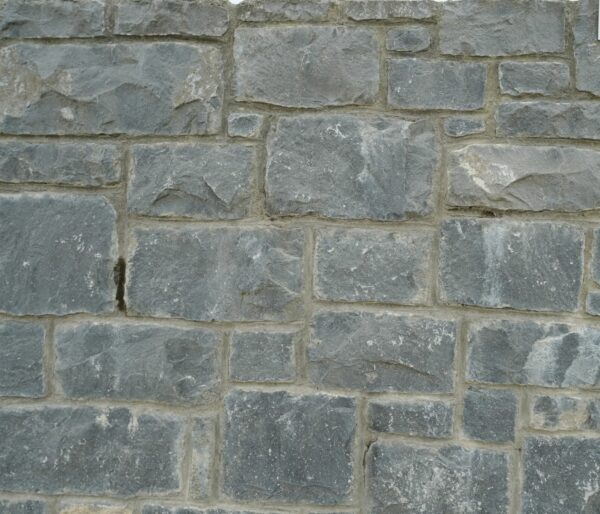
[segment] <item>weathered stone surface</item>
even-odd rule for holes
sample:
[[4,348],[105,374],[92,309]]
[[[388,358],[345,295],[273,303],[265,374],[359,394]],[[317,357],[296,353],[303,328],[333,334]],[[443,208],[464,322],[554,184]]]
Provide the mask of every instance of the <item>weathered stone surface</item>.
[[192,424],[192,433],[191,442],[192,446],[191,465],[191,471],[189,493],[190,499],[197,500],[202,500],[208,498],[211,493],[211,486],[213,479],[213,469],[214,465],[213,458],[215,448],[215,437],[216,431],[214,418],[210,416],[194,417]]
[[181,449],[183,433],[182,423],[179,418],[151,413],[137,414],[125,408],[101,409],[90,407],[49,407],[28,408],[4,407],[0,412],[0,465],[0,490],[53,494],[57,493],[106,494],[114,496],[130,496],[140,493],[172,493],[180,488]]
[[556,438],[526,437],[523,451],[524,471],[524,481],[521,501],[523,514],[559,514],[572,513],[593,514],[600,511],[600,487],[599,483],[600,463],[600,439],[589,438],[583,439],[572,437]]
[[383,20],[399,18],[418,19],[430,18],[433,14],[432,4],[430,0],[347,0],[342,5],[343,11],[346,16],[354,20],[360,21],[367,20]]
[[561,430],[600,430],[600,399],[568,396],[554,396],[541,395],[533,397],[530,403],[530,412],[529,416],[531,428],[554,431]]
[[223,88],[221,51],[213,46],[197,44],[177,43],[128,44],[93,45],[72,44],[58,45],[16,44],[0,49],[0,72],[4,78],[0,88],[0,131],[15,134],[211,134],[220,130]]
[[500,56],[540,53],[562,52],[565,45],[565,10],[563,2],[550,0],[515,1],[511,0],[461,0],[443,3],[440,24],[440,47],[442,53],[456,55]]
[[106,312],[113,309],[115,286],[113,279],[113,268],[116,258],[115,211],[102,196],[43,193],[0,194],[0,283],[2,287],[0,298],[0,311],[19,315],[54,314],[61,315],[79,312]]
[[261,102],[290,107],[320,107],[331,105],[371,104],[375,101],[379,86],[379,69],[378,46],[374,31],[369,29],[321,26],[302,26],[298,27],[282,27],[240,28],[235,31],[234,52],[235,67],[234,92],[236,100]]
[[586,309],[587,313],[594,315],[600,315],[600,291],[592,291],[587,295],[586,305]]
[[316,504],[333,504],[348,501],[354,479],[352,467],[356,418],[355,413],[356,403],[354,398],[321,394],[294,395],[284,392],[233,391],[225,398],[225,440],[223,453],[224,475],[224,493],[233,498],[243,500],[264,500],[288,502],[304,502]]
[[448,190],[447,203],[454,206],[474,206],[505,210],[543,211],[548,210],[574,212],[600,208],[600,152],[594,150],[556,146],[534,146],[475,144],[450,152],[448,167]]
[[0,514],[46,514],[47,510],[48,510],[47,505],[44,501],[24,500],[23,501],[17,500],[13,501],[5,500],[0,502]]
[[133,148],[133,168],[128,187],[128,208],[130,212],[143,215],[167,217],[172,216],[205,219],[234,219],[241,218],[248,214],[250,203],[252,174],[255,152],[252,148],[238,144],[204,144],[192,143],[176,144],[159,144],[137,145]]
[[600,71],[598,64],[600,57],[600,47],[597,42],[598,36],[597,28],[598,12],[598,3],[594,0],[580,0],[577,4],[577,12],[574,24],[575,48],[574,52],[575,58],[576,82],[576,88],[579,90],[589,92],[600,97]]
[[517,62],[510,61],[500,63],[499,68],[499,74],[500,88],[502,93],[514,96],[518,96],[524,94],[538,94],[550,96],[559,94],[563,92],[569,87],[570,77],[570,72],[568,64],[563,62]]
[[368,412],[368,429],[378,432],[400,434],[432,438],[447,438],[452,435],[453,415],[453,404],[447,401],[419,400],[395,400],[391,401],[381,400],[369,401]]
[[261,136],[265,122],[265,116],[261,114],[240,112],[236,113],[231,113],[228,118],[228,135],[232,137],[259,138]]
[[464,432],[468,438],[484,441],[497,442],[508,442],[514,440],[517,411],[517,397],[512,391],[470,387],[464,392]]
[[429,48],[431,44],[431,38],[429,30],[425,27],[413,26],[415,27],[400,27],[392,29],[387,33],[386,45],[388,50],[406,52],[416,52],[425,50]]
[[324,229],[318,231],[316,239],[315,278],[315,295],[324,299],[350,301],[379,301],[393,303],[418,304],[426,302],[429,295],[429,279],[430,257],[432,250],[433,234],[427,231],[393,232],[378,230],[350,229]]
[[486,76],[487,65],[479,63],[443,60],[408,58],[388,60],[389,73],[388,78],[388,102],[391,107],[422,109],[475,110],[483,107],[485,98]]
[[377,314],[366,312],[325,312],[317,313],[313,321],[311,340],[308,349],[308,372],[310,380],[315,384],[369,391],[398,391],[451,392],[453,387],[453,366],[456,329],[454,322],[450,321],[396,315],[387,313]]
[[142,509],[142,514],[282,514],[281,512],[263,511],[265,510],[258,511],[238,510],[240,509],[224,507],[208,508],[204,509],[192,506],[174,506],[152,505],[144,505]]
[[600,283],[600,228],[596,228],[593,232],[592,262],[591,263],[591,272],[593,280],[597,283]]
[[440,296],[444,302],[500,308],[508,307],[536,311],[574,311],[577,307],[582,278],[584,234],[579,227],[567,223],[535,222],[462,218],[445,220],[442,227],[440,255]]
[[205,0],[150,0],[119,0],[115,5],[115,22],[114,33],[126,35],[176,35],[199,36],[223,36],[228,28],[228,11],[225,4],[221,5],[217,2],[209,2]]
[[174,327],[143,324],[86,323],[59,326],[56,330],[55,343],[56,359],[55,368],[64,396],[71,398],[100,398],[142,400],[173,403],[182,402],[198,404],[211,402],[217,398],[219,385],[218,356],[220,337],[213,332],[202,329],[181,329]]
[[414,122],[382,117],[363,118],[347,115],[317,115],[311,116],[280,118],[267,144],[268,153],[266,177],[267,209],[273,214],[295,215],[314,214],[332,218],[396,220],[429,215],[431,211],[432,180],[437,167],[438,157],[433,126],[429,121]]
[[444,131],[446,135],[453,137],[461,137],[485,132],[486,128],[486,124],[485,119],[468,117],[452,117],[444,120]]
[[506,454],[501,452],[450,445],[438,447],[415,446],[388,442],[374,442],[367,453],[367,486],[370,510],[374,514],[381,514],[394,512],[459,514],[468,513],[503,514],[508,511],[508,460]]
[[289,0],[253,0],[253,1],[240,3],[237,8],[238,19],[243,21],[262,22],[286,21],[307,22],[326,21],[330,12],[335,8],[335,2],[328,0],[291,1]]
[[59,513],[62,514],[133,514],[133,510],[125,505],[102,503],[86,503],[62,502],[59,506]]
[[600,330],[590,327],[576,327],[563,324],[497,320],[477,322],[472,325],[469,332],[469,346],[466,376],[471,381],[490,383],[530,385],[549,387],[563,387],[596,388],[600,387]]
[[231,342],[229,364],[230,378],[237,381],[278,382],[292,381],[295,377],[295,348],[300,337],[300,332],[263,332],[234,332]]
[[194,320],[283,320],[298,319],[302,314],[303,252],[303,232],[299,229],[285,230],[266,228],[247,229],[233,228],[172,230],[166,229],[140,229],[135,231],[130,247],[132,251],[127,270],[127,306],[135,312],[162,317],[177,317]]

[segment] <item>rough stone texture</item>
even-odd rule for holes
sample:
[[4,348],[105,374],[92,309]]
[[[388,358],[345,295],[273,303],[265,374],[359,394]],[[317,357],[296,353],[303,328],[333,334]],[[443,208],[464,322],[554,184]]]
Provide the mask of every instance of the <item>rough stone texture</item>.
[[242,21],[261,22],[277,22],[281,21],[300,22],[313,22],[326,21],[330,12],[334,10],[336,2],[328,0],[320,0],[316,1],[312,0],[305,1],[276,0],[254,0],[250,2],[242,2],[238,7],[238,19]]
[[568,396],[558,396],[536,395],[531,400],[529,404],[530,408],[529,418],[531,427],[535,429],[554,431],[577,430],[600,430],[600,399]]
[[470,387],[464,392],[464,432],[468,438],[484,441],[495,442],[509,442],[514,440],[517,411],[517,396],[511,391]]
[[493,144],[475,144],[450,152],[448,164],[448,203],[453,206],[475,206],[503,210],[548,211],[559,211],[576,212],[600,208],[600,152],[591,149],[571,148],[562,146],[528,146]]
[[425,50],[429,48],[431,44],[431,36],[429,31],[426,27],[415,26],[413,27],[401,27],[392,29],[387,33],[386,46],[388,50],[404,52],[417,52]]
[[375,442],[370,448],[367,455],[367,487],[370,512],[377,514],[396,512],[461,514],[466,513],[505,514],[508,510],[508,458],[504,452],[448,445],[437,447],[416,446],[390,442]]
[[46,514],[47,510],[47,506],[44,501],[26,500],[22,501],[18,500],[12,501],[8,500],[0,501],[0,514]]
[[228,135],[232,137],[259,138],[262,134],[265,123],[265,116],[261,114],[239,112],[230,114],[228,118]]
[[0,311],[18,315],[31,314],[51,314],[62,315],[79,312],[101,313],[112,310],[115,293],[113,278],[113,266],[116,260],[115,211],[102,196],[42,193],[0,194],[0,283],[2,287],[0,298]]
[[600,284],[600,228],[596,228],[593,232],[593,245],[592,250],[591,273],[592,277],[595,282]]
[[318,386],[328,386],[367,391],[450,392],[453,387],[453,367],[456,327],[452,321],[439,320],[396,315],[387,313],[349,312],[325,312],[314,315],[311,339],[308,349],[308,374],[311,381]]
[[343,3],[343,12],[348,18],[359,21],[368,20],[376,20],[406,18],[411,19],[425,19],[431,17],[433,14],[432,4],[430,0],[348,0]]
[[286,320],[299,318],[302,312],[303,254],[303,233],[300,229],[244,228],[231,227],[216,229],[139,229],[134,232],[127,274],[127,304],[134,312],[161,317],[177,317],[194,320]]
[[596,291],[593,291],[588,294],[586,302],[586,309],[587,313],[598,316],[600,313],[600,292]]
[[598,62],[600,58],[600,46],[597,41],[598,35],[598,29],[597,25],[598,15],[598,2],[591,0],[579,0],[577,6],[578,10],[576,15],[573,29],[574,33],[575,47],[574,51],[576,76],[576,88],[581,91],[589,92],[600,97],[600,70],[598,66]]
[[189,506],[180,507],[176,506],[148,505],[144,505],[142,509],[142,514],[282,514],[281,511],[276,512],[263,510],[259,511],[251,510],[240,510],[240,509],[224,507],[206,508],[206,509],[197,507]]
[[500,63],[499,68],[499,76],[501,92],[512,96],[518,96],[524,94],[538,94],[548,96],[556,95],[562,93],[569,87],[570,77],[570,72],[568,64],[563,62],[518,62],[508,61]]
[[182,422],[176,417],[151,413],[138,414],[125,408],[101,409],[90,407],[4,407],[0,412],[0,470],[0,489],[7,491],[44,493],[107,494],[117,496],[130,496],[139,493],[171,493],[180,488],[179,468],[181,461]]
[[445,134],[452,137],[460,137],[482,133],[486,131],[486,123],[484,119],[466,117],[452,117],[444,120],[444,126],[443,126]]
[[225,398],[225,440],[223,452],[224,472],[223,488],[226,495],[239,500],[264,500],[288,502],[304,502],[316,504],[335,504],[348,501],[354,480],[352,466],[356,419],[355,415],[356,401],[350,397],[319,394],[294,395],[286,392],[233,391]]
[[111,504],[86,503],[64,502],[59,505],[59,513],[62,514],[133,514],[133,510],[125,505]]
[[202,219],[238,219],[248,214],[250,206],[251,188],[255,152],[252,148],[237,144],[213,144],[183,143],[173,144],[160,144],[138,145],[133,148],[133,168],[129,178],[128,197],[128,208],[130,212],[141,215],[166,217],[171,216]]
[[284,27],[240,28],[235,31],[234,54],[235,65],[234,88],[235,98],[239,101],[261,102],[288,107],[318,107],[340,105],[361,105],[374,103],[379,87],[379,71],[378,44],[373,30],[359,28],[316,26]]
[[268,152],[266,178],[267,210],[273,214],[295,215],[314,214],[330,218],[394,220],[425,216],[431,213],[432,182],[437,167],[438,155],[432,123],[425,121],[414,122],[384,117],[364,117],[331,114],[325,115],[280,118],[267,143]]
[[440,297],[445,302],[486,307],[522,309],[536,311],[574,311],[577,307],[582,278],[583,252],[583,232],[577,226],[565,223],[473,219],[449,219],[443,223],[440,247]]
[[191,471],[189,497],[194,500],[205,500],[211,495],[211,485],[214,478],[213,473],[214,464],[213,459],[215,448],[215,439],[216,435],[215,420],[212,416],[195,417],[192,422],[192,427],[191,438],[192,442],[191,457]]
[[383,400],[369,402],[367,417],[369,429],[378,432],[433,438],[448,438],[452,435],[453,415],[453,404],[447,401],[421,400],[396,400],[388,401]]
[[388,60],[389,73],[388,78],[388,102],[391,107],[418,109],[475,110],[483,107],[485,94],[487,65],[483,64],[431,59],[402,58]]

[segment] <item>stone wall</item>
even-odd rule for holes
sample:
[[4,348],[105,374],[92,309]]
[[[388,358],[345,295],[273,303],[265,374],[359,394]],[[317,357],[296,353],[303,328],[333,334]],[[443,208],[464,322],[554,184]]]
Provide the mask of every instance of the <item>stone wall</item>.
[[420,1],[247,1],[239,5],[193,0],[3,0],[0,13],[0,514],[210,514],[259,513],[596,514],[600,512],[600,221],[600,44],[597,40],[597,1],[498,0]]

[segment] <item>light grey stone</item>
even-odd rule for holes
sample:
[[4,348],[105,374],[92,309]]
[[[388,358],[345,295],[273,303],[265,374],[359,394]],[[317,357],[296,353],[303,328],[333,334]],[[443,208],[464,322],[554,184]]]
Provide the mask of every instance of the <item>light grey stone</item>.
[[429,48],[431,44],[431,38],[429,30],[425,27],[416,26],[412,27],[400,27],[392,29],[387,33],[386,45],[388,50],[404,52],[417,52],[425,50]]
[[202,135],[215,133],[220,130],[223,89],[223,64],[221,52],[217,47],[200,44],[176,43],[103,44],[93,45],[74,44],[52,45],[23,44],[11,45],[0,49],[0,72],[4,78],[0,88],[0,131],[13,134],[193,134]]
[[125,408],[63,407],[53,406],[21,408],[12,406],[0,410],[0,460],[0,489],[8,491],[49,494],[108,494],[112,496],[132,496],[138,494],[174,493],[180,489],[181,450],[183,433],[182,422],[178,417],[152,413],[137,414]]
[[453,387],[453,367],[456,332],[455,322],[384,313],[323,311],[316,314],[313,320],[311,339],[308,349],[308,377],[317,386],[331,386],[366,391],[451,392]]
[[238,112],[236,113],[231,113],[228,118],[228,135],[232,137],[258,138],[261,137],[265,123],[265,116],[261,114]]
[[581,228],[572,224],[556,222],[533,222],[464,218],[446,220],[442,226],[440,249],[440,296],[443,302],[484,307],[509,308],[537,311],[573,311],[577,309],[582,279],[584,234]]
[[600,291],[592,291],[588,293],[586,301],[586,312],[593,315],[600,316]]
[[552,387],[600,388],[600,330],[585,326],[577,327],[564,324],[521,321],[496,320],[473,323],[469,331],[468,361],[466,373],[467,380],[486,383],[510,384]]
[[497,56],[563,52],[565,44],[565,9],[564,2],[552,0],[515,1],[511,0],[459,0],[443,3],[440,24],[440,48],[442,53],[456,55]]
[[446,135],[453,137],[460,137],[482,133],[486,131],[486,124],[485,119],[468,117],[452,117],[444,120],[444,131]]
[[568,430],[572,431],[589,430],[600,430],[600,399],[568,396],[535,395],[531,400],[529,405],[530,409],[529,418],[531,427],[535,429],[553,431]]
[[75,501],[64,501],[59,503],[58,509],[59,514],[133,514],[133,509],[123,504],[108,503],[104,502],[100,503],[82,503]]
[[577,3],[577,10],[574,23],[575,47],[574,51],[575,59],[576,81],[576,88],[581,91],[589,92],[600,97],[600,71],[598,64],[600,57],[600,46],[597,41],[598,37],[597,27],[598,13],[598,3],[594,0],[579,0]]
[[0,514],[46,514],[48,509],[47,505],[44,501],[28,500],[18,500],[12,501],[8,500],[0,501]]
[[595,282],[600,284],[600,228],[596,228],[593,232],[592,262],[591,263],[591,273],[592,277]]
[[368,410],[368,429],[378,432],[433,438],[448,438],[452,435],[453,415],[453,403],[441,400],[377,400],[369,402]]
[[62,315],[80,312],[102,313],[114,309],[115,285],[113,279],[113,267],[116,261],[116,245],[115,210],[102,196],[43,193],[0,194],[0,281],[2,288],[0,299],[0,311],[18,315],[32,315],[49,314]]
[[152,316],[173,317],[195,320],[243,321],[248,320],[293,320],[302,317],[303,251],[303,233],[300,229],[242,228],[212,228],[172,230],[168,229],[140,229],[135,231],[126,279],[127,305],[135,312]]
[[517,62],[510,61],[500,63],[499,68],[499,74],[500,88],[502,93],[514,96],[518,96],[524,94],[539,94],[549,96],[556,95],[565,92],[569,86],[570,78],[570,72],[568,64],[563,62]]
[[255,153],[253,148],[237,144],[164,143],[159,144],[136,145],[133,149],[133,168],[129,178],[128,197],[128,208],[130,212],[141,215],[166,217],[173,216],[201,219],[237,219],[246,216],[249,212],[251,197],[251,187]]
[[448,166],[448,190],[447,203],[452,206],[483,207],[502,210],[548,211],[559,211],[576,212],[600,208],[600,152],[591,149],[573,148],[557,146],[526,146],[514,145],[474,144],[450,152]]
[[374,442],[366,455],[367,465],[366,474],[369,508],[372,514],[385,514],[393,512],[461,514],[505,514],[508,510],[508,459],[506,454],[496,451],[448,445],[437,447],[420,446],[389,442]]
[[192,447],[191,458],[191,469],[189,493],[190,500],[205,500],[210,497],[212,488],[214,463],[213,457],[215,450],[216,427],[215,420],[212,416],[195,417],[192,422],[192,426],[191,443]]
[[343,12],[348,18],[359,21],[370,20],[383,20],[403,18],[410,19],[423,19],[430,18],[433,14],[432,4],[430,0],[347,0],[342,3]]
[[277,22],[281,21],[298,22],[318,22],[327,21],[329,15],[335,8],[335,2],[328,0],[254,0],[240,3],[237,8],[238,19],[242,21],[261,22]]
[[477,440],[500,443],[514,441],[517,410],[517,397],[512,391],[493,389],[469,387],[464,394],[464,432],[468,438]]
[[392,303],[417,304],[426,302],[429,296],[430,282],[429,278],[433,238],[433,233],[422,230],[416,231],[394,232],[379,230],[349,229],[322,229],[317,232],[316,240],[315,275],[315,295],[323,299],[347,301],[376,301]]
[[389,71],[388,78],[388,102],[391,107],[417,109],[477,110],[483,107],[485,99],[487,65],[482,63],[462,62],[435,59],[403,58],[401,59],[389,59],[388,64]]
[[319,394],[309,394],[297,395],[282,391],[273,392],[243,391],[230,392],[225,401],[225,440],[223,452],[224,476],[224,491],[229,497],[240,500],[263,500],[287,502],[303,502],[315,504],[336,504],[348,501],[354,480],[353,469],[353,450],[356,421],[356,401],[350,397]]
[[276,512],[262,510],[258,511],[241,510],[234,508],[225,507],[205,508],[206,509],[193,506],[174,506],[152,505],[144,505],[142,509],[142,514],[284,514],[280,511]]
[[235,69],[234,78],[234,93],[236,100],[268,103],[288,107],[306,107],[311,108],[340,105],[361,105],[373,103],[377,96],[379,85],[379,69],[378,44],[373,30],[338,26],[301,26],[297,27],[280,27],[240,28],[235,31],[234,50]]
[[426,216],[432,212],[432,181],[437,169],[438,153],[432,124],[428,121],[407,121],[386,117],[362,117],[340,114],[280,118],[267,143],[268,152],[266,178],[267,209],[272,214],[295,215],[314,214],[330,218],[396,220]]

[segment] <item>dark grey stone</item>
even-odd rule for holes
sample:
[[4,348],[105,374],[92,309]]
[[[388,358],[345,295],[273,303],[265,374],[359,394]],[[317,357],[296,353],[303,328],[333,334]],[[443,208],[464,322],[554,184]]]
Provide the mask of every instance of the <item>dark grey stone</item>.
[[600,291],[592,291],[588,293],[586,301],[586,312],[593,315],[600,316]]
[[514,440],[517,411],[517,397],[512,391],[493,389],[469,387],[464,394],[464,432],[468,438],[477,440],[501,443],[502,442],[509,442]]
[[0,489],[7,491],[50,494],[108,494],[112,496],[132,496],[138,494],[172,493],[179,490],[183,426],[180,418],[152,413],[137,414],[125,408],[100,409],[92,407],[61,407],[55,406],[23,408],[11,406],[0,410],[0,471]]
[[0,194],[0,281],[2,288],[0,299],[0,311],[18,315],[30,315],[49,314],[61,315],[80,312],[108,312],[114,308],[115,287],[112,270],[116,260],[116,245],[115,212],[112,206],[101,196],[45,193]]
[[350,397],[316,394],[294,395],[286,392],[234,391],[225,398],[225,441],[223,450],[224,480],[223,488],[226,495],[239,500],[263,500],[287,502],[303,502],[315,504],[337,504],[348,500],[354,482],[353,467],[353,450],[356,421],[356,401]]
[[194,320],[293,320],[302,317],[303,251],[303,233],[301,229],[242,228],[232,227],[215,229],[207,228],[174,230],[168,229],[140,229],[135,231],[126,279],[127,297],[126,303],[133,312],[159,317],[177,317]]
[[535,311],[573,311],[577,309],[579,293],[582,280],[584,235],[582,229],[574,225],[557,222],[538,222],[461,218],[446,220],[442,226],[440,254],[440,296],[443,302],[485,307],[521,309]]
[[373,103],[376,99],[379,87],[379,69],[378,44],[373,30],[338,26],[300,26],[296,27],[280,27],[240,28],[235,31],[234,50],[235,69],[234,80],[234,93],[236,100],[260,102],[289,107],[321,107],[331,105],[361,105]]
[[416,446],[390,442],[374,442],[368,451],[366,477],[370,512],[374,514],[402,513],[487,514],[505,514],[508,510],[508,459],[506,454],[496,451],[448,445],[438,447]]
[[254,0],[240,3],[237,8],[238,19],[242,21],[261,22],[277,22],[281,21],[308,22],[312,22],[327,21],[329,15],[335,7],[335,2],[328,0],[310,0],[306,1],[302,0]]
[[376,400],[369,402],[368,411],[368,429],[378,432],[433,438],[448,438],[452,435],[453,415],[453,402],[438,400],[414,400]]
[[444,131],[446,135],[453,137],[460,137],[482,133],[486,131],[486,124],[485,119],[468,117],[452,117],[444,120]]
[[213,475],[214,463],[213,457],[215,449],[216,428],[215,419],[211,416],[195,417],[192,422],[191,446],[192,444],[189,496],[191,500],[205,500],[210,497],[212,488],[212,483],[215,478]]
[[432,181],[437,168],[438,155],[433,126],[429,121],[407,121],[386,117],[372,117],[362,118],[357,116],[329,114],[325,115],[280,118],[267,143],[268,152],[266,178],[267,210],[273,214],[294,215],[315,214],[330,218],[396,220],[426,216],[432,212]]
[[530,411],[529,415],[530,425],[534,429],[554,431],[568,430],[572,431],[591,430],[600,431],[600,399],[568,396],[554,396],[540,395],[533,397],[530,403]]
[[524,94],[539,94],[549,96],[556,95],[566,91],[569,86],[570,78],[570,70],[568,64],[563,62],[517,62],[510,61],[500,63],[499,68],[499,72],[500,88],[502,93],[514,96],[518,96]]
[[348,18],[359,21],[370,20],[407,19],[424,19],[429,18],[434,14],[431,0],[347,0],[342,3],[343,12]]
[[311,339],[308,349],[308,374],[311,381],[320,386],[330,386],[367,391],[451,392],[453,387],[453,367],[456,332],[455,322],[449,321],[396,315],[387,313],[351,312],[325,312],[314,315]]
[[12,501],[8,500],[0,501],[0,514],[46,514],[48,509],[47,505],[44,501],[28,500],[16,500]]
[[598,37],[598,30],[597,26],[598,14],[598,3],[594,0],[579,0],[577,3],[577,10],[574,23],[575,47],[574,51],[575,59],[576,81],[576,88],[581,91],[589,92],[600,97],[600,71],[598,64],[600,57],[600,46],[597,41]]
[[425,50],[429,48],[431,44],[431,38],[429,30],[425,27],[416,26],[412,27],[409,26],[405,27],[400,27],[392,29],[387,33],[386,46],[388,50],[404,52],[417,52]]
[[391,107],[419,109],[475,110],[483,107],[485,99],[487,64],[433,59],[403,58],[401,59],[389,59],[388,64],[389,71],[388,78],[388,102]]
[[232,137],[259,138],[262,134],[265,121],[265,116],[261,114],[238,112],[236,113],[231,113],[228,118],[228,135]]

